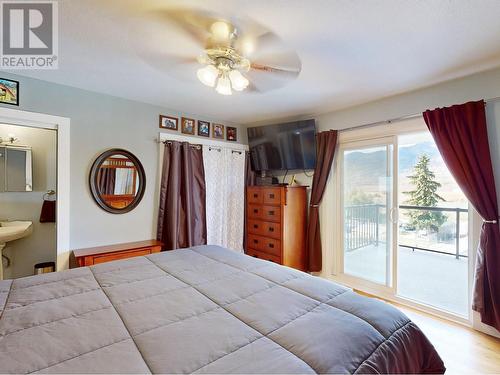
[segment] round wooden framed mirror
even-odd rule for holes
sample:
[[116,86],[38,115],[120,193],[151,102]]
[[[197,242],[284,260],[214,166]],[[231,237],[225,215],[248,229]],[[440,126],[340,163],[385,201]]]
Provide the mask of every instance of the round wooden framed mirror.
[[129,212],[139,204],[144,194],[146,183],[146,177],[143,167],[138,158],[128,151],[121,149],[110,149],[98,156],[94,162],[91,168],[89,180],[91,192],[95,201],[100,207],[108,212],[116,214],[121,214]]

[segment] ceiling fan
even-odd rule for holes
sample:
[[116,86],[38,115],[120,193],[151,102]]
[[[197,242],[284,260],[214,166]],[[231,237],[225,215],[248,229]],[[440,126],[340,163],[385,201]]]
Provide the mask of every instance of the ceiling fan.
[[[167,72],[177,74],[183,67],[192,69],[195,63],[196,73],[190,73],[191,78],[194,74],[202,84],[215,88],[216,93],[224,95],[230,95],[235,91],[250,91],[265,92],[284,86],[297,77],[301,70],[301,62],[295,51],[289,49],[281,39],[271,31],[257,23],[248,19],[230,19],[199,10],[187,9],[168,9],[154,12],[155,17],[160,16],[162,21],[174,26],[182,32],[184,37],[188,37],[196,43],[197,47],[196,51],[188,46],[183,51],[183,46],[179,45],[175,54],[169,48],[164,47],[165,51],[159,51],[155,45],[155,51],[148,51],[142,54],[142,58],[148,61],[152,65]],[[185,71],[177,76],[186,75]]]

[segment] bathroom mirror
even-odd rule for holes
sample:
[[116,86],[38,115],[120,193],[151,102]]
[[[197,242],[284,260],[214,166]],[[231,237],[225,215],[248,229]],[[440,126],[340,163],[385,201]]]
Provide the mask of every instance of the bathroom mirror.
[[30,192],[33,190],[32,171],[32,150],[30,147],[22,146],[14,146],[6,145],[4,146],[0,146],[0,191],[7,192]]
[[97,204],[102,208],[110,213],[119,214],[125,213],[130,211],[138,205],[144,195],[146,180],[144,170],[139,160],[131,153],[122,149],[111,149],[98,156],[92,166],[89,179],[91,192]]

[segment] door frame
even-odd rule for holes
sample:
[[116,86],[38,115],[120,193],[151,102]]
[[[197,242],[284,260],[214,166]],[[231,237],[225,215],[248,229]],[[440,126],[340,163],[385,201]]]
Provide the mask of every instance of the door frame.
[[[326,277],[347,286],[392,302],[398,303],[418,310],[468,326],[473,326],[473,312],[471,308],[471,297],[474,271],[474,266],[478,236],[481,221],[477,214],[470,204],[468,209],[469,219],[469,246],[468,263],[469,267],[468,282],[468,297],[469,307],[467,317],[462,316],[411,300],[397,295],[397,256],[397,251],[394,259],[396,263],[393,267],[393,288],[382,288],[377,284],[344,275],[342,259],[343,247],[343,225],[341,225],[343,216],[341,202],[343,190],[342,183],[342,159],[341,155],[342,145],[347,143],[367,141],[375,139],[382,139],[388,137],[396,137],[405,134],[428,130],[422,117],[418,117],[360,129],[351,129],[339,132],[339,140],[338,151],[334,166],[334,175],[332,181],[335,186],[333,190],[335,206],[335,212],[331,234],[334,252]],[[395,200],[394,206],[397,207],[397,186],[393,192]],[[395,172],[398,167],[396,163],[393,167]],[[397,225],[394,236],[398,235]],[[397,179],[393,179],[394,184],[397,185]],[[393,241],[396,247],[398,241]]]
[[0,107],[0,123],[12,125],[54,130],[57,132],[57,157],[56,161],[57,175],[56,229],[56,242],[57,252],[56,267],[57,271],[68,269],[71,250],[70,247],[70,143],[70,118],[20,110]]

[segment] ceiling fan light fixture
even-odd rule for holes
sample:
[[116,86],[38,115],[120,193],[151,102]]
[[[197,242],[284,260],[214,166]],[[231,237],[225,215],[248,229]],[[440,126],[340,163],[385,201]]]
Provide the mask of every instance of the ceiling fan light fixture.
[[209,86],[210,87],[214,87],[217,79],[219,75],[219,70],[213,65],[208,65],[205,67],[201,68],[197,70],[197,76],[200,81],[205,85]]
[[231,82],[229,78],[225,75],[221,75],[217,83],[216,90],[219,94],[224,95],[232,95],[231,84]]
[[221,21],[217,21],[212,24],[210,28],[213,37],[215,41],[227,41],[230,37],[231,32],[230,29],[229,25],[225,22]]
[[240,71],[236,70],[232,70],[229,72],[229,76],[232,86],[232,88],[237,91],[243,91],[249,84],[249,83],[248,79],[243,76]]

